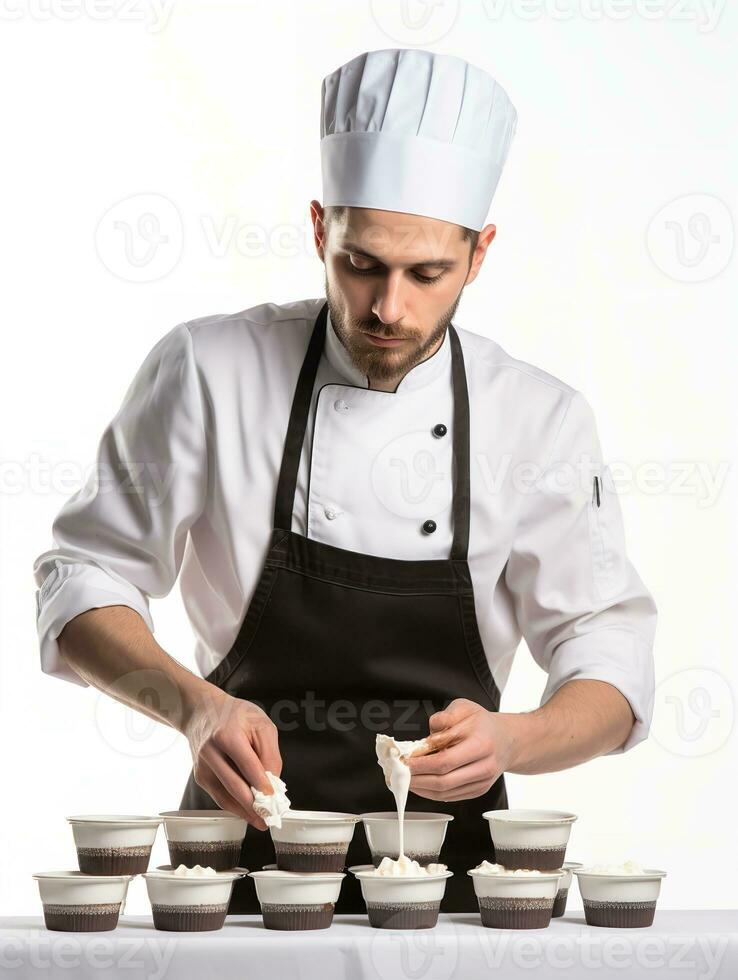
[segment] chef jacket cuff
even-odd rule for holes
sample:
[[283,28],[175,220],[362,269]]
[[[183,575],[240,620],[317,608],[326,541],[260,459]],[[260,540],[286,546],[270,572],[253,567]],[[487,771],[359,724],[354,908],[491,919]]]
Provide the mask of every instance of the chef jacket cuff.
[[561,687],[570,680],[593,679],[611,683],[628,701],[636,718],[631,731],[622,745],[604,754],[611,755],[623,753],[647,738],[653,714],[655,684],[653,660],[650,647],[636,631],[615,627],[608,627],[566,639],[557,645],[551,657],[549,675],[540,703],[542,705]]
[[37,623],[42,671],[49,675],[65,679],[84,687],[90,686],[66,662],[59,651],[58,638],[67,623],[76,616],[90,609],[116,605],[128,606],[140,614],[153,633],[154,627],[146,599],[138,589],[116,576],[111,575],[99,566],[80,563],[67,563],[56,560],[56,566],[47,576],[36,593],[37,611]]

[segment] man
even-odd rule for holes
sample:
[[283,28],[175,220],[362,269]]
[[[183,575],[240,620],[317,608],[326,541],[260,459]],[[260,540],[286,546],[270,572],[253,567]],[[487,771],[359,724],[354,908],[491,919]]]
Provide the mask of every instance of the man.
[[[55,546],[36,560],[42,669],[100,690],[181,731],[189,739],[194,765],[181,806],[223,808],[243,815],[258,832],[267,829],[252,807],[252,787],[269,790],[265,771],[283,775],[295,807],[356,812],[386,810],[391,803],[372,749],[377,731],[412,740],[430,733],[432,753],[413,760],[411,789],[429,810],[453,812],[442,858],[452,868],[443,908],[463,912],[477,907],[466,869],[492,854],[483,810],[508,806],[503,772],[541,773],[629,749],[647,736],[653,701],[654,602],[625,554],[619,506],[604,465],[591,409],[583,396],[558,379],[505,353],[495,342],[452,325],[463,288],[477,277],[496,230],[484,221],[515,131],[516,113],[505,92],[487,73],[457,58],[418,50],[384,50],[360,55],[325,78],[322,90],[323,203],[310,203],[316,249],[325,269],[325,297],[203,318],[176,326],[150,352],[101,441],[98,462],[106,483],[93,480],[64,506],[54,525]],[[185,669],[155,642],[147,599],[169,593],[179,573],[202,678]],[[500,697],[521,635],[549,678],[537,709],[522,713],[499,712]],[[273,858],[268,833],[247,833],[241,863],[253,869]],[[364,911],[357,881],[347,875],[336,911]],[[246,881],[234,891],[230,912],[259,911]],[[348,865],[370,859],[359,832],[349,849]]]

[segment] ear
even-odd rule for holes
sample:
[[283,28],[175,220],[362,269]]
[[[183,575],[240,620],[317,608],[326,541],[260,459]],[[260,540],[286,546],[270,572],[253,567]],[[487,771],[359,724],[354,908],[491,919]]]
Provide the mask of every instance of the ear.
[[480,269],[488,249],[495,237],[496,233],[496,226],[493,224],[488,224],[480,231],[477,244],[472,255],[469,271],[464,284],[465,286],[474,281]]
[[321,261],[325,262],[325,256],[324,252],[326,231],[324,221],[324,209],[318,200],[312,200],[310,204],[310,213],[313,226],[315,247]]

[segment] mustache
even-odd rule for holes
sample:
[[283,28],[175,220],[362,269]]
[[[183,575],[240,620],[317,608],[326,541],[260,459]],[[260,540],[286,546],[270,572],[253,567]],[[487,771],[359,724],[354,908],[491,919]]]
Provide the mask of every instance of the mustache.
[[366,334],[371,334],[386,339],[414,339],[414,335],[406,335],[393,332],[387,332],[386,328],[377,326],[377,327],[366,329],[359,327],[359,332]]

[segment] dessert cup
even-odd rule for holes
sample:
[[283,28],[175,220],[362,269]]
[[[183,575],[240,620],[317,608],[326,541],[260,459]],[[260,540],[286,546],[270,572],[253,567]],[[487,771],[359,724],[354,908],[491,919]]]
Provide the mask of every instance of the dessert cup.
[[282,826],[269,828],[275,851],[277,868],[282,871],[307,872],[342,872],[345,866],[347,851],[357,823],[362,819],[358,815],[338,812],[299,810],[290,809],[282,817]]
[[525,869],[547,871],[554,871],[562,868],[572,825],[577,818],[574,814],[552,810],[518,809],[503,809],[484,812],[483,817],[487,819],[495,851],[495,861],[508,869]]
[[43,907],[46,929],[67,932],[96,932],[114,930],[117,925],[121,908],[124,904],[128,886],[133,875],[88,875],[78,871],[53,871],[32,874],[37,881]]
[[421,875],[379,875],[374,865],[359,865],[348,868],[360,882],[363,897],[366,905],[369,922],[372,927],[394,929],[418,929],[431,928],[436,925],[447,880],[454,874],[448,870],[438,873]]
[[267,867],[263,870],[251,872],[261,909],[264,927],[269,929],[295,931],[325,929],[331,925],[335,906],[345,874],[340,872],[300,872],[279,870],[273,867]]
[[[423,865],[438,862],[448,823],[454,818],[450,814],[427,812],[406,812],[404,816],[404,851],[406,856]],[[374,865],[378,866],[384,857],[397,858],[399,854],[399,820],[396,811],[362,813],[361,818]]]
[[179,810],[160,812],[165,828],[171,865],[176,868],[180,865],[210,867],[217,871],[225,871],[239,866],[242,845],[247,829],[247,821],[237,815],[220,810]]
[[166,931],[213,931],[223,928],[234,882],[249,873],[246,868],[236,868],[226,871],[215,871],[211,868],[187,869],[206,873],[185,875],[177,873],[171,865],[165,865],[144,874],[155,929]]
[[596,873],[586,868],[576,868],[572,871],[577,877],[587,925],[626,928],[648,927],[653,924],[656,906],[662,880],[667,872],[655,869],[644,869],[642,873],[622,874]]
[[151,852],[161,818],[135,815],[108,816],[104,815],[80,815],[65,818],[71,825],[76,848],[79,868],[83,873],[97,875],[139,874],[147,870]]
[[478,868],[470,869],[467,873],[472,877],[480,911],[482,925],[489,928],[512,929],[529,929],[544,928],[549,925],[552,916],[554,900],[561,880],[564,874],[562,870],[543,872],[532,869],[508,869],[496,864],[500,871],[493,874],[485,873]]
[[574,862],[567,862],[561,867],[564,872],[564,876],[559,883],[558,889],[554,903],[552,917],[561,917],[565,912],[568,893],[571,885],[573,869],[582,867],[582,864]]

